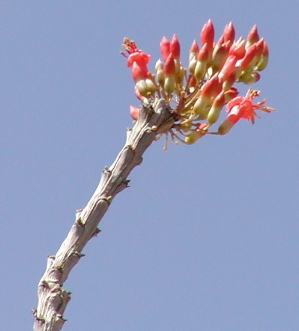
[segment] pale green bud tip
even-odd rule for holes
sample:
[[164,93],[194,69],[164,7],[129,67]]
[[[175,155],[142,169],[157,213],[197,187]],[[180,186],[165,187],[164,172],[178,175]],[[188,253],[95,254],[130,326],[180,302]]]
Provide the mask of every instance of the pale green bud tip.
[[157,71],[163,69],[163,63],[160,58],[156,63],[155,66],[155,70]]

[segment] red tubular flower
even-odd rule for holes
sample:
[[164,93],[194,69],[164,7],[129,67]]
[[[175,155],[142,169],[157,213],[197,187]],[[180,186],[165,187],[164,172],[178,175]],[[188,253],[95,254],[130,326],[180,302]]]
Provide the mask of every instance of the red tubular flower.
[[257,115],[255,111],[257,109],[263,110],[268,113],[275,108],[265,106],[266,99],[257,103],[252,103],[252,99],[259,95],[260,91],[249,89],[245,97],[237,97],[231,100],[226,106],[226,110],[228,114],[225,120],[221,124],[218,129],[218,133],[223,134],[227,133],[239,120],[239,119],[244,118],[251,121],[254,125],[254,120]]
[[141,66],[145,66],[148,64],[150,57],[151,56],[147,54],[140,50],[139,50],[135,52],[130,54],[128,57],[127,64],[128,67],[132,67],[133,63],[136,62]]
[[142,79],[144,79],[148,77],[148,70],[146,65],[139,65],[135,60],[132,65],[132,72],[131,72],[133,80],[136,82]]
[[162,56],[165,62],[167,58],[170,53],[170,42],[165,36],[161,39],[160,46],[160,51]]
[[254,124],[255,118],[257,115],[255,110],[258,109],[262,110],[266,112],[270,112],[273,108],[265,106],[266,99],[255,104],[252,101],[252,99],[259,95],[259,91],[255,90],[249,89],[245,97],[237,97],[231,100],[226,107],[226,111],[229,113],[223,123],[219,126],[218,131],[220,134],[224,134],[228,132],[232,127],[236,123],[242,118],[246,119],[251,120],[252,124]]
[[265,106],[266,100],[261,101],[257,103],[253,103],[252,100],[260,94],[260,91],[251,89],[250,88],[244,97],[237,97],[231,100],[226,106],[226,111],[228,114],[227,119],[230,119],[231,122],[236,123],[240,118],[244,118],[251,121],[252,124],[254,124],[254,119],[257,115],[255,111],[257,109],[263,110],[267,112],[274,109]]
[[254,118],[256,115],[255,110],[251,101],[252,100],[245,97],[240,97],[240,96],[233,99],[227,104],[226,111],[229,113],[226,119],[235,124],[239,119],[243,118],[247,119],[251,119],[252,122],[254,122]]
[[257,115],[255,111],[255,109],[261,109],[265,102],[265,100],[256,104],[252,104],[252,99],[259,95],[259,91],[255,90],[249,89],[245,97],[243,97],[239,96],[233,99],[227,104],[226,109],[228,113],[227,120],[228,118],[231,122],[235,123],[241,118],[247,119],[254,123],[254,119]]
[[141,66],[146,66],[149,61],[150,57],[151,56],[138,49],[134,41],[129,39],[130,38],[124,38],[122,47],[126,50],[129,55],[127,56],[126,54],[122,53],[124,56],[128,58],[127,62],[127,66],[130,67],[132,66],[134,62],[136,62]]
[[176,35],[174,34],[170,43],[169,49],[171,54],[172,53],[173,54],[173,58],[178,60],[180,56],[180,44],[178,39]]

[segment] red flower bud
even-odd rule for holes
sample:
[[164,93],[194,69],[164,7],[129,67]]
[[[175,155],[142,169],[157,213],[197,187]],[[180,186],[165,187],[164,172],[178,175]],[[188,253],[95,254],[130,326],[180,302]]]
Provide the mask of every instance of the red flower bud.
[[131,117],[135,120],[137,120],[139,115],[139,108],[132,105],[130,105],[130,113]]
[[222,88],[221,82],[220,82],[217,74],[216,73],[213,77],[204,83],[201,89],[201,97],[206,100],[216,96],[217,95],[221,92]]
[[264,46],[264,38],[261,38],[256,44],[256,49],[257,47],[256,53],[256,57],[260,57],[262,54]]
[[198,61],[207,62],[209,57],[209,52],[207,43],[205,43],[201,48],[199,51],[199,53],[197,55],[197,59]]
[[259,39],[259,37],[257,29],[257,25],[254,25],[249,32],[247,37],[247,41],[248,45],[250,45],[258,41]]
[[234,70],[235,69],[235,65],[237,61],[237,60],[236,56],[231,55],[226,59],[225,63],[222,68],[219,74],[219,78],[223,81],[226,81]]
[[179,59],[180,55],[180,46],[177,36],[174,34],[170,43],[170,51],[173,55],[174,60],[175,59]]
[[232,22],[229,23],[229,24],[225,26],[223,34],[224,40],[224,42],[230,41],[229,42],[233,43],[233,42],[235,38],[235,30]]
[[216,44],[217,45],[221,46],[224,42],[224,37],[222,34]]
[[199,53],[199,48],[195,40],[194,40],[190,48],[189,55],[189,61],[191,61],[196,55],[197,57],[198,51]]
[[269,56],[269,52],[268,47],[265,41],[263,43],[263,48],[262,55],[265,56]]
[[242,59],[244,57],[245,53],[245,42],[244,40],[240,38],[239,40],[234,43],[231,47],[229,51],[229,55],[233,55],[234,56],[238,59]]
[[224,82],[223,81],[222,87],[223,91],[226,91],[230,89],[236,80],[236,74],[235,69],[234,71],[230,73],[230,74]]
[[190,90],[191,87],[191,89],[195,87],[197,85],[197,81],[195,77],[193,75],[189,75],[188,80],[188,81],[187,85]]
[[211,108],[209,111],[207,118],[209,125],[211,125],[217,121],[219,117],[220,113],[225,102],[225,96],[223,91],[221,91],[214,100]]
[[170,53],[170,41],[164,36],[161,41],[160,44],[160,51],[162,56],[165,62],[167,58]]
[[225,42],[227,43],[220,46],[214,48],[214,50],[212,58],[212,63],[213,73],[215,73],[219,71],[223,66],[228,56],[228,47],[227,49],[228,42]]
[[268,46],[267,46],[266,42],[263,42],[263,48],[261,56],[256,65],[255,70],[260,71],[261,71],[266,68],[267,64],[268,64],[269,54]]
[[176,68],[173,55],[174,54],[170,53],[167,58],[165,62],[165,64],[164,71],[165,75],[174,75],[176,72]]
[[252,61],[256,55],[257,53],[257,44],[255,43],[253,44],[247,48],[245,56],[240,60],[237,61],[236,66],[237,67],[242,69],[245,70],[248,65],[249,67],[249,65]]
[[202,29],[200,35],[200,39],[203,46],[206,42],[209,51],[212,50],[214,41],[214,27],[211,19],[209,19],[207,23],[205,23]]

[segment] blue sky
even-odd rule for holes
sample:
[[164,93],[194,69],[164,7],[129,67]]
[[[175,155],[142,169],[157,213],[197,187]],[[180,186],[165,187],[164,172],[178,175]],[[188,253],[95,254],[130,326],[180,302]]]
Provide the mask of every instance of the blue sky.
[[178,35],[181,44],[182,60],[186,63],[191,42],[198,37],[201,27],[209,18],[213,19],[217,38],[229,21],[233,21],[237,36],[245,37],[253,24],[258,24],[259,34],[267,40],[270,50],[270,63],[255,87],[261,89],[261,97],[278,110],[272,114],[262,114],[254,126],[245,121],[241,122],[225,137],[208,136],[191,146],[170,144],[168,151],[162,151],[164,139],[153,144],[145,154],[143,163],[130,174],[130,188],[118,195],[100,224],[101,234],[90,242],[83,251],[86,255],[72,271],[64,287],[73,293],[65,314],[67,321],[63,330],[208,330],[297,330],[299,326],[298,253],[299,215],[298,134],[298,4],[294,1],[193,1],[109,2],[96,1],[2,1],[0,5],[1,46],[0,75],[1,120],[0,124],[1,182],[0,186],[2,237],[0,242],[1,260],[1,321],[3,330],[30,330],[34,319],[30,311],[37,303],[37,284],[45,269],[47,255],[55,253],[74,221],[75,210],[85,206],[97,185],[103,166],[111,164],[125,141],[125,131],[131,124],[128,105],[136,104],[130,72],[119,53],[123,37],[127,36],[135,40],[140,48],[151,54],[151,69],[159,56],[159,43],[162,36]]

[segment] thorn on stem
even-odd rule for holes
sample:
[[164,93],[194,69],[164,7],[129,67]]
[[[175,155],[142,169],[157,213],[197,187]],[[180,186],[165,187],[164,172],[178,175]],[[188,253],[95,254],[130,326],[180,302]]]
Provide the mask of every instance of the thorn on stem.
[[111,171],[108,166],[105,166],[104,169],[103,173],[104,172],[112,173],[111,172]]
[[98,228],[96,228],[96,229],[92,235],[91,238],[94,237],[95,237],[103,230],[101,230]]
[[130,180],[124,180],[123,182],[126,187],[129,187]]
[[80,258],[85,256],[86,255],[78,251],[76,251],[72,254],[75,256],[78,256]]

